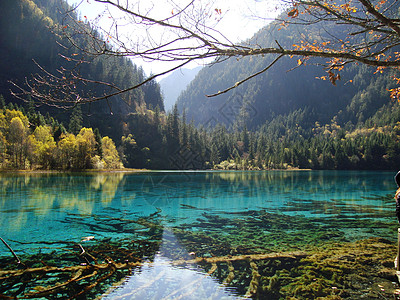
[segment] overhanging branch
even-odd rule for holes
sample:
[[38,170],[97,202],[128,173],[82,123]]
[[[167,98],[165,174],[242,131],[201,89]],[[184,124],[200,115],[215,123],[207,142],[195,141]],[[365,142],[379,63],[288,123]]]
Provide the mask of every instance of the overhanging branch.
[[222,91],[220,91],[217,93],[209,95],[205,95],[208,97],[213,97],[226,93],[231,90],[237,87],[247,81],[265,72],[273,66],[278,60],[284,56],[285,55],[280,55],[271,63],[265,68],[262,70],[258,72],[253,74],[254,75],[249,76],[244,79],[240,81],[235,83],[236,84]]

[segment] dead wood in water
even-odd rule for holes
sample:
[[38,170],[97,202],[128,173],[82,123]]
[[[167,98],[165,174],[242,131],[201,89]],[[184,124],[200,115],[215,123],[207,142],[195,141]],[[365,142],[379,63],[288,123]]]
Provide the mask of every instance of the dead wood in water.
[[[26,288],[17,295],[14,296],[17,298],[25,298],[29,299],[34,298],[54,296],[60,293],[67,293],[70,298],[76,298],[86,294],[111,277],[118,272],[122,273],[124,277],[132,272],[131,271],[143,265],[143,261],[134,262],[118,263],[109,258],[107,263],[85,264],[64,267],[46,266],[14,270],[0,270],[0,281],[4,284],[9,284],[11,290],[17,289],[18,283],[24,280],[27,284]],[[253,295],[258,288],[257,262],[261,261],[283,259],[300,259],[306,257],[306,253],[277,253],[246,255],[199,258],[184,260],[185,259],[171,261],[171,265],[176,266],[181,266],[197,264],[202,265],[210,264],[211,268],[207,274],[213,274],[216,270],[224,265],[228,265],[229,272],[224,282],[228,286],[234,278],[234,262],[244,262],[249,265],[253,271],[252,279],[249,288],[248,294]],[[37,278],[48,278],[49,284],[44,287],[35,283]],[[11,297],[8,293],[4,294],[0,294],[0,297]]]
[[0,239],[3,243],[9,250],[15,259],[16,259],[17,263],[25,267],[26,267],[24,263],[22,263],[18,256],[16,254],[13,250],[4,239],[0,237]]

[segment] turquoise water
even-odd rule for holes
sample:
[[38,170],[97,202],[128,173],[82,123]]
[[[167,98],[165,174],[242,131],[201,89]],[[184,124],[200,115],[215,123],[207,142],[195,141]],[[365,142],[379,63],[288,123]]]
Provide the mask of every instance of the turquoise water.
[[[193,288],[193,281],[199,295],[190,295],[200,299],[212,295],[217,299],[237,297],[236,293],[223,286],[195,266],[174,267],[169,263],[177,256],[190,256],[190,252],[198,252],[205,256],[216,255],[204,249],[198,250],[200,246],[181,237],[177,241],[173,232],[177,229],[195,233],[205,233],[227,243],[240,245],[247,244],[262,251],[281,250],[292,247],[290,237],[296,236],[297,244],[317,243],[319,238],[337,238],[344,241],[372,236],[394,239],[396,232],[393,195],[396,189],[393,172],[304,171],[233,172],[149,172],[133,174],[123,173],[79,174],[47,174],[21,175],[1,174],[0,179],[0,235],[18,255],[60,251],[69,243],[85,243],[85,239],[93,241],[107,239],[113,241],[135,238],[140,239],[150,238],[147,230],[136,221],[145,218],[162,226],[164,230],[158,239],[162,246],[140,271],[132,275],[122,286],[108,297],[118,299],[136,292],[137,300],[145,296],[148,288],[156,298],[167,296],[184,298],[186,291]],[[146,282],[160,274],[166,274],[150,287],[146,287]],[[0,244],[0,258],[10,256],[9,249]],[[187,288],[182,278],[193,278],[187,282]],[[182,288],[167,289],[176,285]],[[238,235],[237,240],[232,240],[234,235]]]

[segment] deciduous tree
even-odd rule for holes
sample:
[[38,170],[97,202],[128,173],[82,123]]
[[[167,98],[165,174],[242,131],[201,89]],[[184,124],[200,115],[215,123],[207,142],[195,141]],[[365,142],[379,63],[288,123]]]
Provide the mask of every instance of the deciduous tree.
[[77,166],[78,146],[76,138],[74,134],[68,133],[66,134],[62,134],[59,141],[57,145],[58,146],[58,150],[59,162],[61,166],[63,169],[67,169],[76,168]]
[[105,163],[105,167],[107,168],[114,169],[118,169],[123,167],[122,163],[118,154],[118,152],[114,143],[111,138],[110,138],[106,136],[102,138],[103,159]]
[[52,135],[50,126],[38,126],[35,130],[33,134],[32,143],[35,146],[33,151],[36,157],[37,162],[44,168],[49,168],[55,165],[55,154],[56,144]]
[[27,156],[28,150],[28,141],[27,137],[28,130],[27,128],[19,117],[15,117],[11,119],[8,133],[9,149],[10,156],[13,167],[19,169],[25,169],[26,165]]
[[91,158],[96,155],[96,143],[95,136],[93,132],[92,128],[87,128],[83,127],[80,131],[76,138],[78,149],[77,165],[79,169],[87,169],[91,168]]

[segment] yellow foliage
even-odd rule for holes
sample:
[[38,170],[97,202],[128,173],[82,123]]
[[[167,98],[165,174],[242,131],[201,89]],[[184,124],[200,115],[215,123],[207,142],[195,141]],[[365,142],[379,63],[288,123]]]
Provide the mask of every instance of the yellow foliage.
[[27,143],[27,135],[28,129],[19,117],[15,117],[11,119],[7,136],[9,143],[9,151],[13,167],[18,168],[22,168],[22,169],[26,168],[27,164],[27,157],[29,149],[29,140]]
[[0,132],[0,166],[5,162],[6,154],[7,142],[5,137],[1,131]]
[[22,143],[22,142],[25,137],[27,132],[27,128],[19,117],[15,117],[11,119],[9,127],[9,132],[8,136],[11,143]]
[[20,111],[16,110],[12,110],[6,109],[4,113],[5,117],[7,123],[10,124],[12,119],[18,117],[22,122],[25,127],[28,127],[29,125],[29,121],[27,117]]
[[[61,135],[60,140],[56,143],[53,136],[52,128],[48,125],[38,126],[31,134],[29,128],[29,123],[28,119],[21,111],[5,109],[0,109],[0,168],[9,165],[14,168],[38,168],[50,168],[55,167],[63,169],[81,169],[97,167],[98,168],[124,168],[113,141],[108,137],[102,138],[104,158],[102,160],[97,152],[97,143],[92,128],[82,128],[77,136],[70,133]],[[135,143],[133,137],[131,142]]]
[[87,128],[83,127],[80,131],[76,138],[77,143],[78,147],[77,167],[81,169],[84,169],[92,167],[91,164],[91,158],[95,156],[96,152],[96,143],[95,136],[93,132],[92,128]]
[[36,140],[42,143],[55,143],[51,131],[51,127],[47,125],[43,126],[38,126],[35,130],[33,134],[34,134]]
[[87,146],[87,147],[95,149],[94,148],[96,143],[95,136],[93,132],[92,128],[84,128],[86,127],[82,128],[77,136],[76,136],[78,144],[86,144]]
[[69,168],[74,167],[76,159],[77,153],[77,149],[78,147],[76,138],[74,134],[73,134],[67,133],[69,134],[62,134],[58,143],[59,161],[63,168]]
[[33,153],[35,154],[36,161],[43,167],[47,168],[50,167],[51,163],[55,158],[55,154],[56,144],[53,137],[51,133],[51,128],[48,126],[38,126],[30,137],[31,143],[34,147]]
[[68,134],[63,134],[60,136],[60,140],[58,143],[59,150],[60,149],[66,149],[73,150],[75,147],[76,149],[77,144],[75,135],[70,133],[66,133]]
[[325,129],[323,133],[323,135],[331,135],[331,132],[327,129]]
[[115,145],[111,138],[110,138],[106,136],[102,138],[103,159],[106,165],[105,167],[108,168],[122,168],[123,166],[119,156]]
[[8,128],[9,124],[9,122],[7,122],[6,118],[2,110],[0,110],[0,133],[1,131],[4,135],[5,134]]

